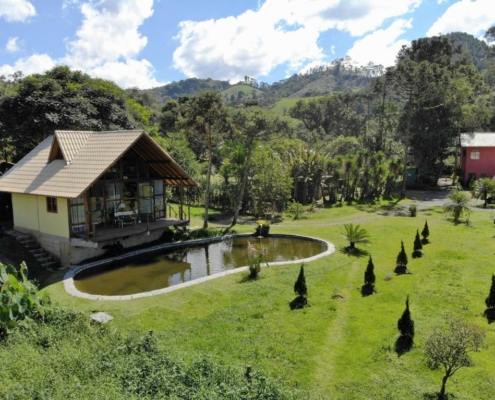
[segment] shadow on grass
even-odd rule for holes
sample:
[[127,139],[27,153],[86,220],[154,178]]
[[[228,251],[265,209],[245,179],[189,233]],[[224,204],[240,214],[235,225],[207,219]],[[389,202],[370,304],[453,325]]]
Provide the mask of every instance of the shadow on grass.
[[406,353],[410,351],[413,345],[413,340],[410,336],[406,335],[402,335],[397,338],[397,339],[395,343],[395,351],[396,353],[399,357]]
[[423,254],[420,250],[415,250],[414,252],[413,250],[412,257],[413,259],[420,258],[424,255]]
[[487,308],[484,312],[484,314],[483,314],[487,320],[488,324],[493,324],[491,323],[495,322],[495,309],[489,308]]
[[361,293],[363,297],[366,297],[371,295],[375,292],[374,287],[374,285],[373,285],[366,284],[361,287]]
[[307,307],[308,305],[308,301],[306,297],[300,296],[298,296],[295,298],[289,303],[291,311],[292,310],[301,309]]
[[259,280],[260,278],[260,276],[258,275],[255,277],[251,276],[251,274],[247,274],[249,275],[244,275],[239,281],[239,283],[253,282]]
[[369,252],[368,251],[357,248],[356,247],[352,248],[349,246],[346,247],[342,248],[341,247],[340,252],[343,254],[345,254],[349,256],[362,257],[368,256],[369,254]]
[[396,266],[396,269],[395,267],[394,272],[397,274],[395,275],[400,275],[411,274],[411,273],[407,268],[406,266]]
[[425,240],[424,238],[422,239],[421,240],[422,245],[425,245],[430,244],[429,240],[426,238]]
[[[441,400],[440,396],[439,398],[439,393],[424,393],[422,399],[425,400]],[[454,394],[450,394],[446,393],[443,397],[443,400],[451,400],[456,399],[456,396]]]

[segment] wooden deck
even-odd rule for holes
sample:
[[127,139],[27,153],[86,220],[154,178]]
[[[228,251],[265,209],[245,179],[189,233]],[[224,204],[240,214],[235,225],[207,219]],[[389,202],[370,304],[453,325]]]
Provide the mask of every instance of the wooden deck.
[[[145,235],[148,229],[146,221],[141,223],[124,225],[122,228],[118,226],[114,227],[96,227],[95,235],[91,234],[91,240],[97,243],[138,235]],[[149,222],[149,231],[164,230],[171,227],[184,227],[189,224],[189,221],[170,218],[165,218],[153,222]]]

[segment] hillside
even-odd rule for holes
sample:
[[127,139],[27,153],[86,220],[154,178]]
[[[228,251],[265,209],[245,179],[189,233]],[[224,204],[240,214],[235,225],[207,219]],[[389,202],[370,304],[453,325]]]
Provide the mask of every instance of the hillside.
[[[159,104],[163,104],[171,99],[176,99],[181,96],[192,95],[204,89],[218,90],[227,104],[232,105],[240,104],[250,100],[256,100],[266,107],[273,107],[278,110],[279,106],[273,106],[283,99],[309,98],[336,92],[345,92],[359,90],[368,87],[372,80],[385,72],[383,66],[370,64],[365,66],[359,66],[348,57],[335,60],[330,64],[314,67],[303,73],[295,74],[288,78],[275,82],[271,85],[246,76],[243,83],[233,85],[226,81],[207,79],[190,78],[152,89],[148,91]],[[490,47],[484,42],[471,35],[460,32],[456,32],[445,35],[464,49],[480,72],[486,71],[495,65],[495,60],[490,57]],[[282,109],[288,105],[282,102]]]
[[222,81],[209,78],[205,79],[190,78],[177,82],[173,82],[167,85],[151,89],[151,91],[159,102],[163,104],[172,99],[176,99],[182,96],[189,95],[193,95],[201,90],[210,89],[221,91],[228,89],[231,85],[228,81]]
[[495,61],[490,56],[490,48],[484,41],[477,39],[473,36],[466,33],[460,32],[455,32],[445,35],[452,41],[456,44],[461,46],[461,47],[470,57],[474,65],[475,65],[479,72],[482,72],[489,68],[490,65],[494,65]]

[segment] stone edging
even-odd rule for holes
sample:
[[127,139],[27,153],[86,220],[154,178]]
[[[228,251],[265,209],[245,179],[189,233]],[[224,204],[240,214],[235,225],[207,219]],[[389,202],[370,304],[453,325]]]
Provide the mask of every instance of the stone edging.
[[[146,254],[156,252],[170,248],[176,248],[189,247],[202,244],[206,244],[218,242],[231,238],[253,236],[250,234],[241,235],[237,234],[177,243],[168,243],[130,252],[123,255],[102,260],[76,267],[68,271],[64,276],[64,286],[67,292],[73,296],[93,300],[129,300],[157,295],[167,293],[214,279],[248,270],[248,266],[236,268],[169,287],[148,292],[139,293],[130,295],[114,296],[94,295],[81,292],[76,288],[73,279],[76,274],[83,270],[112,263],[142,254]],[[330,255],[335,251],[335,246],[330,242],[312,237],[284,234],[269,235],[271,236],[278,237],[297,238],[305,240],[320,242],[327,245],[327,250],[317,255],[305,259],[301,259],[290,261],[275,262],[269,263],[269,267],[309,262]]]

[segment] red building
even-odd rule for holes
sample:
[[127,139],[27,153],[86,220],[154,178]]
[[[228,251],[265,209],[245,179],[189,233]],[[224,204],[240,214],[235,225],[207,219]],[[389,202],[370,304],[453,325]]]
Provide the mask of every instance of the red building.
[[461,155],[461,177],[465,185],[469,186],[470,182],[477,179],[485,177],[491,178],[495,176],[495,133],[464,133],[460,135]]

